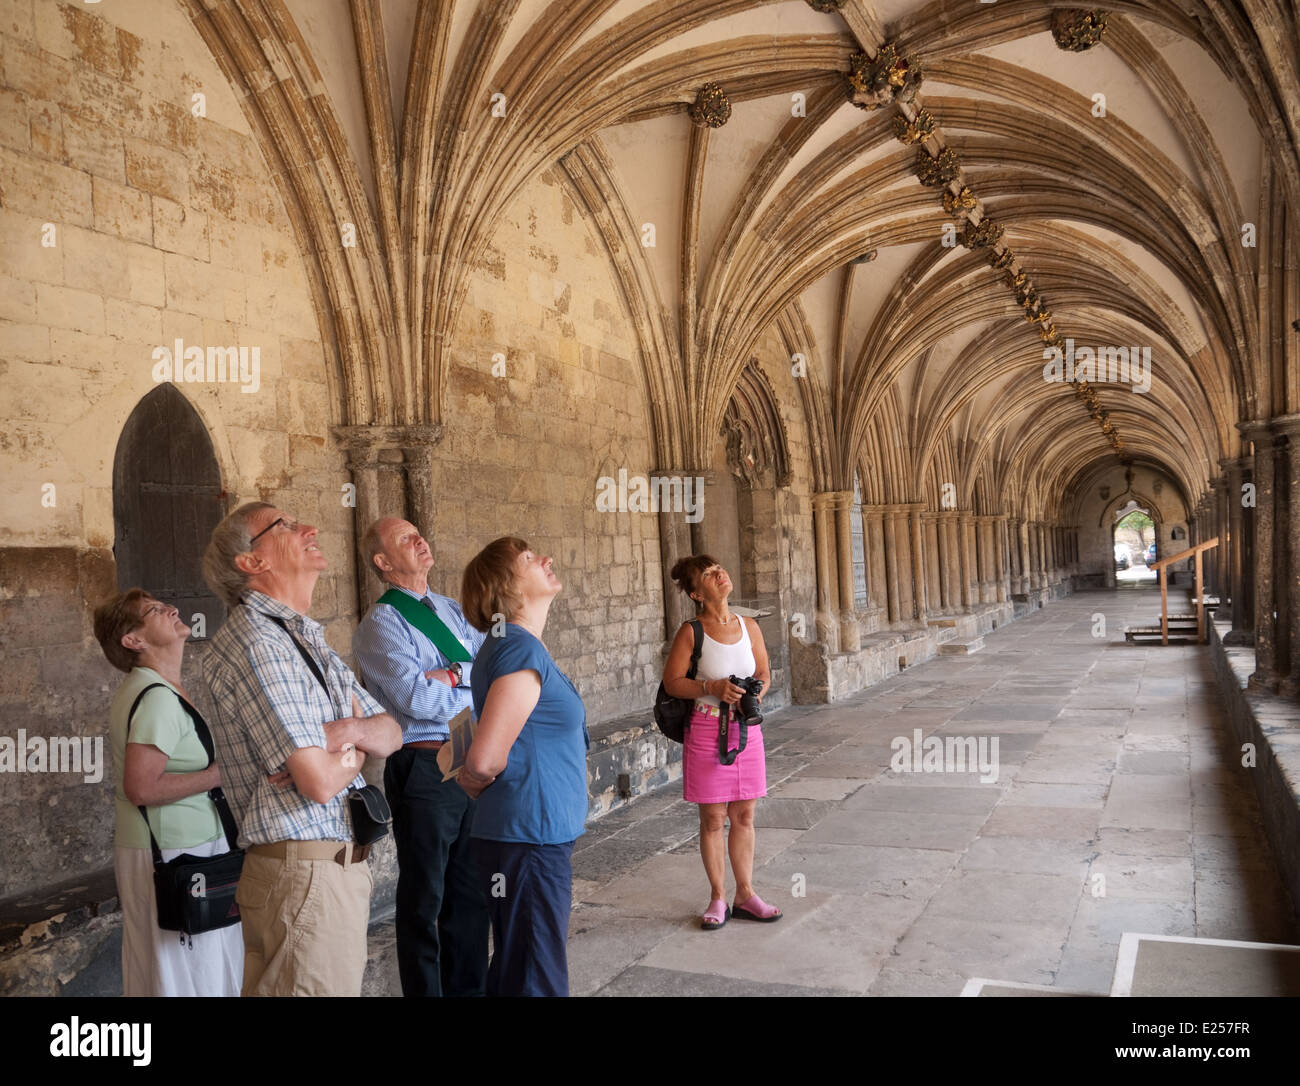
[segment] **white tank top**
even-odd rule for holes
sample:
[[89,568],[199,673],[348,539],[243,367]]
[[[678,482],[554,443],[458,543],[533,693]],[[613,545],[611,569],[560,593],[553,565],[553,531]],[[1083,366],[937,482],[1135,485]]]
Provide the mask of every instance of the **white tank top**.
[[[746,622],[740,618],[742,636],[735,644],[723,644],[704,634],[696,675],[697,679],[709,681],[734,675],[740,678],[752,676],[757,667]],[[702,703],[717,706],[721,703],[715,695],[700,695],[695,700]]]

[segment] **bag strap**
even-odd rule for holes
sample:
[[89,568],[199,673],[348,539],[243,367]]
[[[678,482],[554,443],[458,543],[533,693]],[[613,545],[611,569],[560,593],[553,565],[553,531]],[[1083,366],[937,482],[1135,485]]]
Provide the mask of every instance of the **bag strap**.
[[702,651],[703,641],[703,634],[702,623],[698,620],[693,620],[691,624],[694,638],[692,654],[689,667],[685,677],[689,679],[695,679],[699,660]]
[[422,602],[399,590],[390,588],[378,599],[377,603],[389,605],[399,612],[408,622],[426,636],[446,659],[455,662],[466,663],[472,661],[472,656],[443,620],[429,607]]
[[291,632],[285,620],[279,616],[267,615],[269,619],[281,627],[285,634],[293,644],[324,691],[332,703],[332,699],[324,676],[319,666],[313,657]]
[[[285,620],[277,616],[266,616],[281,627],[289,639],[298,650],[303,659],[322,688],[330,702],[333,712],[333,703],[328,686],[318,665],[312,656],[291,632]],[[360,790],[349,786],[349,795]]]
[[742,718],[738,718],[739,738],[738,746],[733,750],[728,749],[728,734],[731,705],[726,702],[720,702],[719,723],[719,757],[722,765],[732,765],[739,753],[745,750],[747,743],[747,722]]
[[[227,842],[228,850],[235,850],[237,840],[237,827],[222,788],[218,785],[205,793],[217,810]],[[193,723],[197,736],[207,755],[208,761],[206,768],[210,768],[214,760],[214,747],[210,732],[203,718],[191,704],[177,693],[177,699]],[[166,683],[151,683],[137,695],[128,714],[124,747],[129,743],[130,730],[134,715],[145,695],[155,688],[173,690]],[[137,805],[149,833],[153,860],[156,867],[164,862],[144,805]]]

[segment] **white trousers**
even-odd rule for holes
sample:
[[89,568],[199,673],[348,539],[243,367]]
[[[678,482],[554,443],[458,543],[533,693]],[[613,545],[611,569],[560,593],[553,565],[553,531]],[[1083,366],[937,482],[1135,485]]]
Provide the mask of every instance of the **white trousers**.
[[[116,847],[114,867],[123,917],[122,954],[123,994],[127,996],[239,996],[241,988],[244,950],[240,924],[193,936],[158,928],[151,849]],[[164,861],[185,853],[206,857],[228,851],[224,836],[215,841],[182,849],[161,849]]]

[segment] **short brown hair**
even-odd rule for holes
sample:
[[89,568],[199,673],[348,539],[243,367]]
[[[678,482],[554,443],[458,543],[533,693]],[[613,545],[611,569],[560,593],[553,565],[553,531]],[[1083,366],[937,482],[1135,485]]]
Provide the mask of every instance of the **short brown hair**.
[[151,598],[147,591],[137,586],[106,599],[95,609],[93,621],[93,631],[108,661],[116,668],[124,672],[130,672],[136,663],[138,653],[128,649],[122,643],[122,638],[140,626],[142,621],[139,614],[138,605],[142,600]]
[[[670,576],[680,589],[689,596],[691,592],[695,590],[700,574],[715,565],[719,564],[715,558],[706,554],[699,554],[678,559],[672,568]],[[700,605],[698,601],[692,600],[698,610]]]
[[515,562],[519,555],[532,549],[523,538],[507,536],[494,540],[475,556],[465,568],[462,580],[461,602],[467,620],[479,631],[487,633],[499,616],[509,620],[513,618],[521,603],[521,598],[515,589]]

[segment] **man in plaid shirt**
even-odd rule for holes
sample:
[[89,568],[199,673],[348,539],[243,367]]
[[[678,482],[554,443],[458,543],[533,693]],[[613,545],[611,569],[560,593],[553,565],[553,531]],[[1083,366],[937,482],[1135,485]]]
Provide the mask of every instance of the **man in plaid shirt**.
[[243,504],[216,527],[204,556],[204,577],[231,609],[202,664],[215,709],[212,733],[225,788],[240,826],[240,843],[247,851],[236,898],[241,912],[245,952],[243,995],[359,995],[367,955],[366,934],[373,881],[366,859],[370,846],[354,845],[347,789],[365,786],[359,770],[366,754],[384,758],[402,745],[400,725],[368,694],[324,639],[322,626],[307,616],[315,584],[328,562],[316,542],[317,530],[265,502]]

